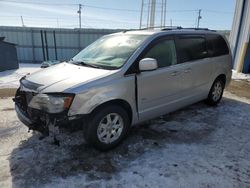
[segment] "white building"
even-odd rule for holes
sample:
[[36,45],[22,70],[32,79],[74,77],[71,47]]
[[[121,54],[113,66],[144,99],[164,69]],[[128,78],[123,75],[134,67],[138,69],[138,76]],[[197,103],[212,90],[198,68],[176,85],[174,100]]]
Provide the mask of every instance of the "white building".
[[233,58],[234,64],[234,69],[235,69],[239,72],[250,73],[250,46],[249,42],[250,34],[250,0],[237,0],[236,3],[235,12],[231,31],[229,40],[232,51]]

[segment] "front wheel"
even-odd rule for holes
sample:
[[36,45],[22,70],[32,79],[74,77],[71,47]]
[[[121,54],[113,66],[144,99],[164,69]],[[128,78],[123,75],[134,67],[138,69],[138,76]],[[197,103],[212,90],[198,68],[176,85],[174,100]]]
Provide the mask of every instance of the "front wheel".
[[217,105],[220,101],[222,97],[225,85],[224,81],[222,79],[218,78],[217,78],[213,84],[211,88],[208,96],[207,101],[208,104],[213,106]]
[[103,151],[108,150],[116,146],[120,143],[127,133],[130,126],[130,123],[129,118],[127,112],[121,107],[116,105],[113,105],[109,106],[103,107],[93,113],[89,119],[88,126],[85,134],[85,138],[88,143],[92,145],[96,148]]

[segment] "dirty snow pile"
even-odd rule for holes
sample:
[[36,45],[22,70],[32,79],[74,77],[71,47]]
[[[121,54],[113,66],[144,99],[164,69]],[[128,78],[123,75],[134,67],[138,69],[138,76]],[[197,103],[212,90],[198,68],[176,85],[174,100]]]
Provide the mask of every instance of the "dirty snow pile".
[[250,74],[238,73],[234,70],[233,69],[232,78],[232,79],[239,80],[246,80],[250,81]]
[[34,132],[28,133],[26,127],[17,120],[11,99],[0,99],[0,124],[0,187],[31,188],[91,187],[102,188],[102,187],[127,188],[145,187],[149,188],[182,187],[198,188],[205,187],[245,188],[250,187],[250,142],[249,138],[250,132],[250,99],[243,99],[226,91],[222,102],[216,107],[211,108],[202,102],[144,123],[139,126],[132,127],[128,136],[121,145],[108,152],[99,152],[86,144],[80,131],[69,133],[65,131],[60,134],[60,147],[52,144],[52,138],[38,139],[40,135]]
[[19,82],[20,78],[24,76],[29,73],[32,73],[40,69],[40,64],[19,64],[19,69],[3,71],[4,72],[0,72],[0,88],[18,88],[19,84]]

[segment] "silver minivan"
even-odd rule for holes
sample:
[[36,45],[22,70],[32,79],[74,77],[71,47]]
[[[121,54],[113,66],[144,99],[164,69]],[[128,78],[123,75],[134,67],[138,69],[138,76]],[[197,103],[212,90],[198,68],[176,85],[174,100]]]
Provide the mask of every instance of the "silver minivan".
[[64,125],[71,126],[82,125],[86,141],[98,149],[107,150],[117,145],[128,133],[129,128],[133,125],[176,110],[204,99],[210,105],[215,105],[221,100],[225,86],[230,82],[231,77],[232,59],[228,44],[223,36],[214,31],[206,29],[193,29],[174,28],[170,29],[126,31],[104,36],[85,48],[69,61],[55,65],[26,76],[20,80],[20,86],[14,99],[16,112],[20,120],[31,129],[38,131],[47,136],[51,130]]

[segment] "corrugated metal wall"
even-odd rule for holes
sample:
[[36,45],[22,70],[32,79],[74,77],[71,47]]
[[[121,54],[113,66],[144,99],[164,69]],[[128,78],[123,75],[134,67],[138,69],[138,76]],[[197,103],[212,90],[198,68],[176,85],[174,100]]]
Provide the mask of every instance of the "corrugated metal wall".
[[244,64],[249,63],[250,65],[250,62],[246,62],[246,57],[248,54],[247,48],[250,48],[249,46],[250,32],[250,1],[248,0],[237,0],[236,2],[235,13],[232,28],[229,39],[232,51],[232,53],[234,61],[234,69],[235,69],[240,72],[243,70]]
[[[55,48],[54,44],[53,31],[55,31],[55,34],[58,60],[68,60],[78,53],[82,49],[97,39],[104,35],[120,31],[121,30],[101,29],[68,29],[46,28],[41,28],[19,27],[14,27],[0,26],[0,37],[3,36],[5,37],[5,41],[17,44],[17,51],[18,59],[19,63],[39,63],[44,61],[42,43],[41,35],[41,31],[43,31],[43,37],[45,37],[44,32],[46,30],[48,48],[48,52],[49,60],[55,60]],[[44,47],[45,53],[46,51]]]

